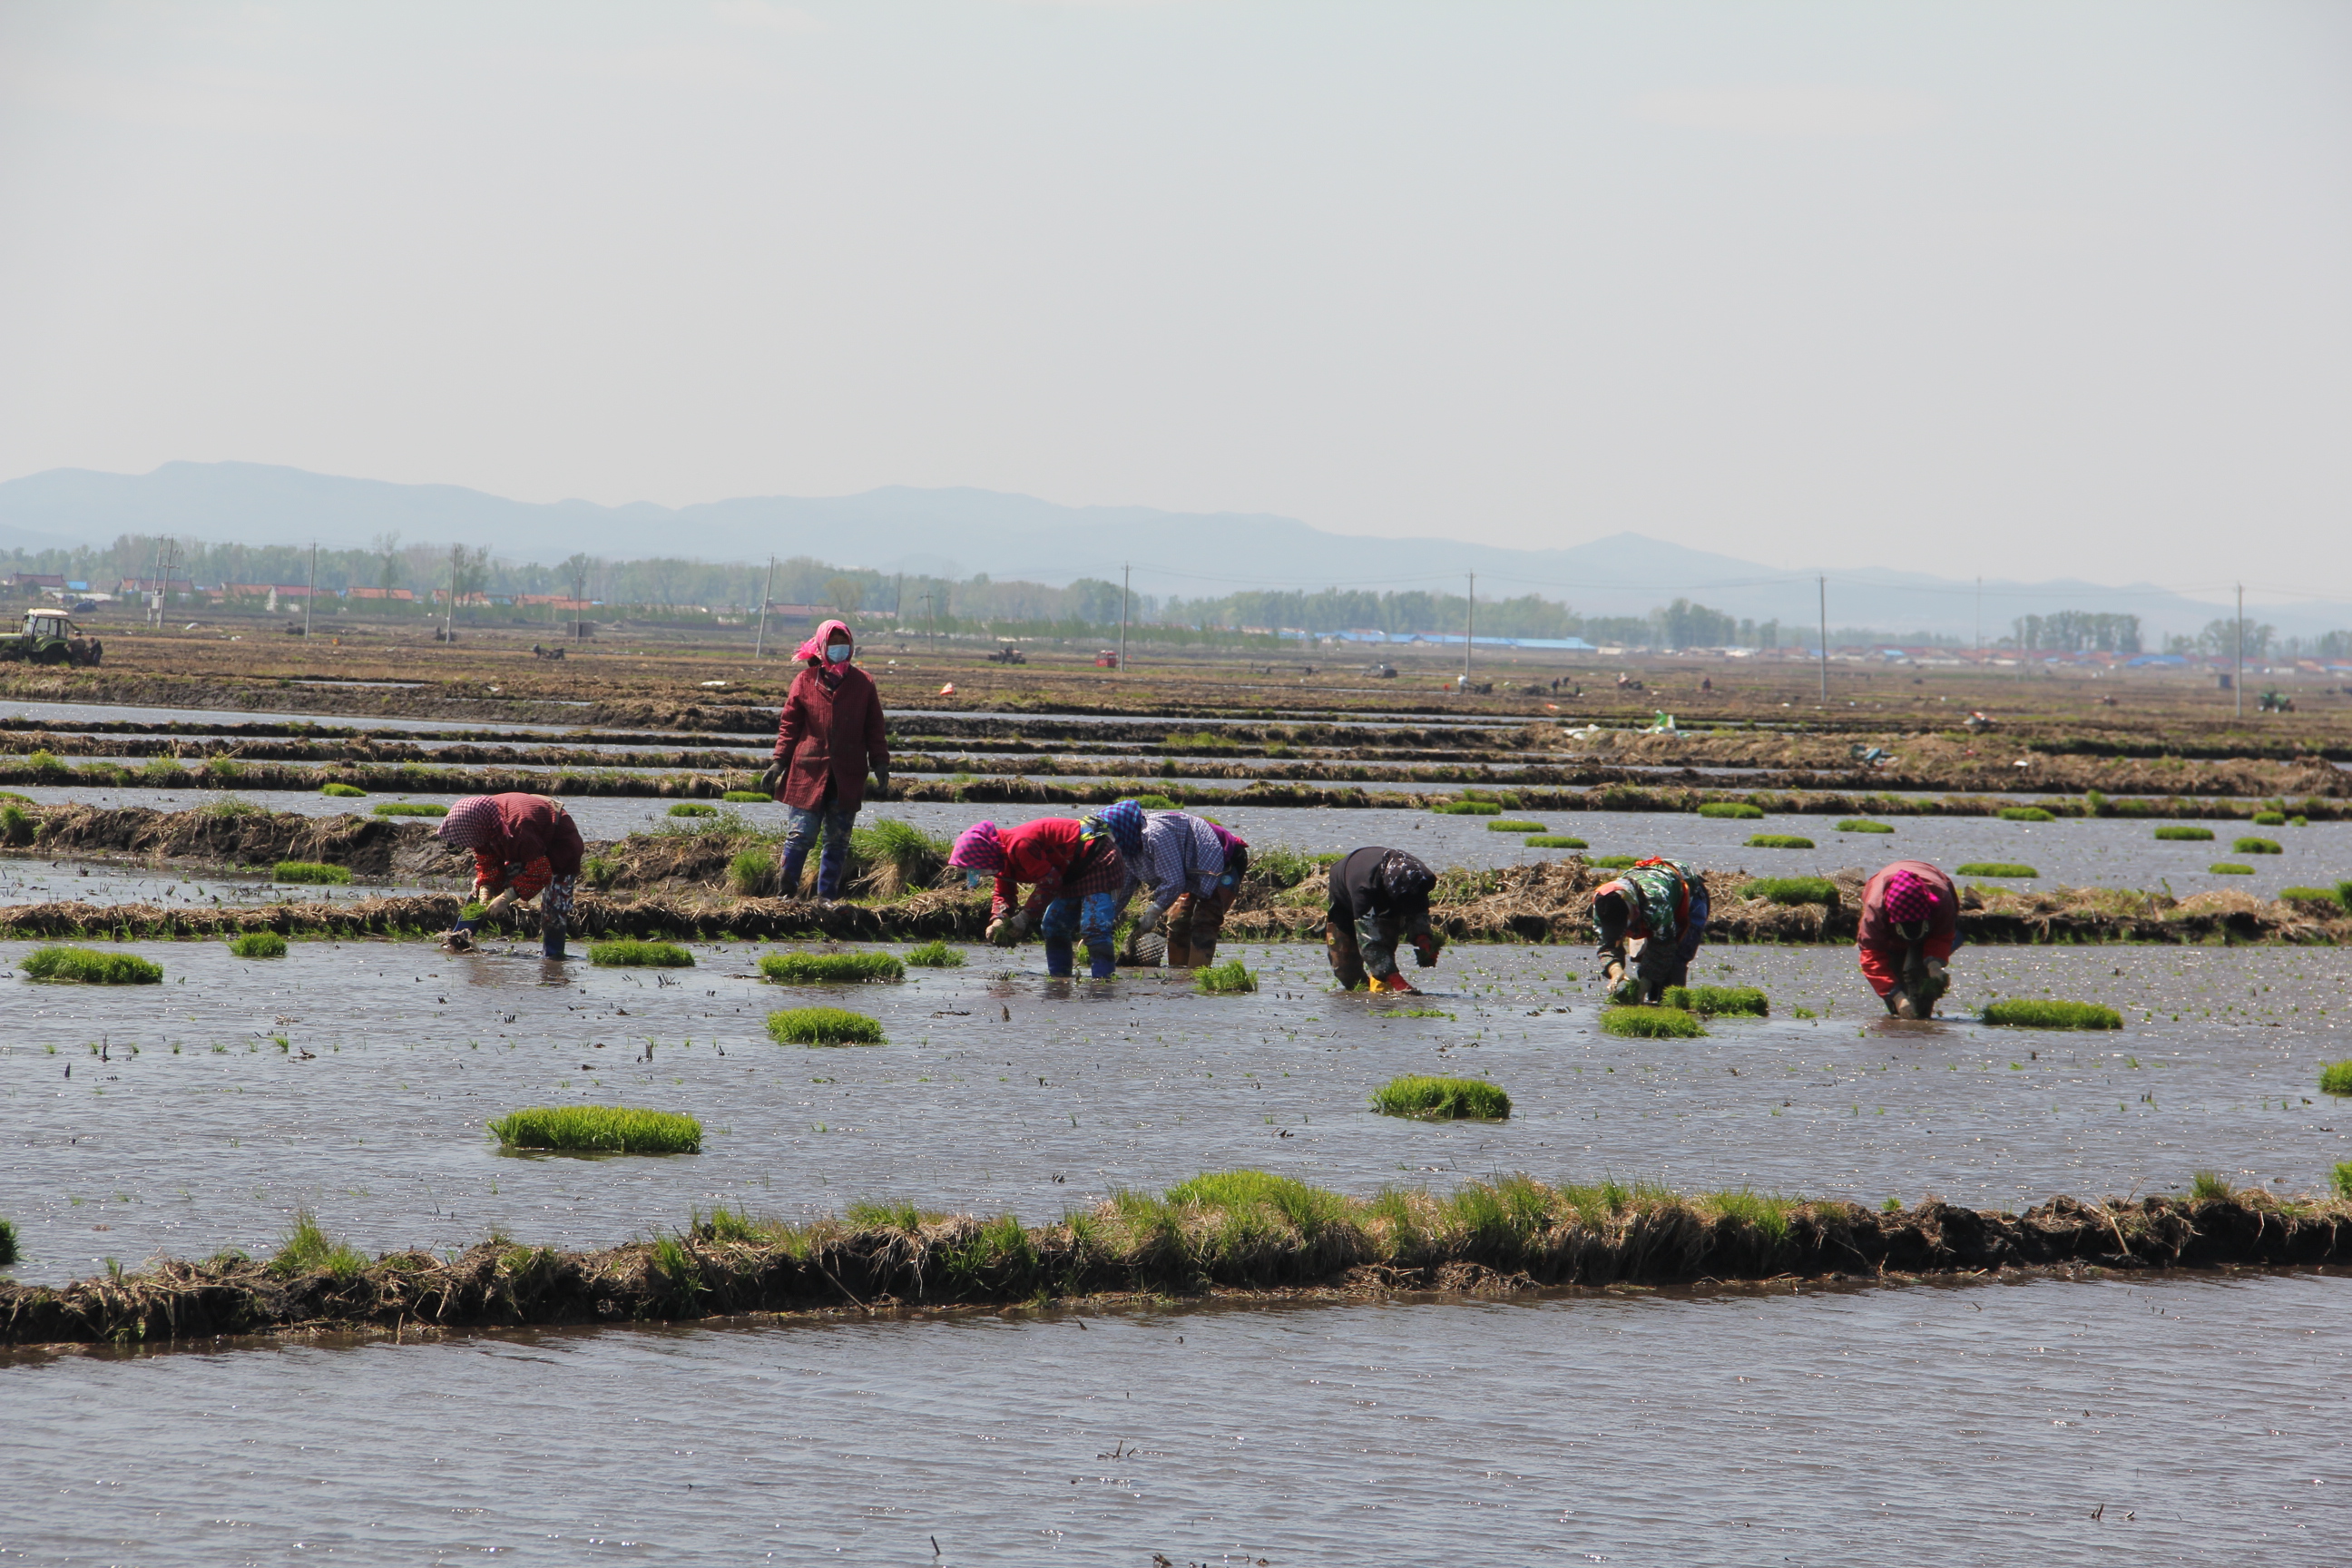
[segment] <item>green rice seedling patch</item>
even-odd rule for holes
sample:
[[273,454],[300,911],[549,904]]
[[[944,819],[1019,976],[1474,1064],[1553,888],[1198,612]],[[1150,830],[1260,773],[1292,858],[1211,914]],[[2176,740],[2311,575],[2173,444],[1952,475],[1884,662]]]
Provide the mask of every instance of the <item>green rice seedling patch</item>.
[[1848,818],[1840,820],[1835,826],[1836,830],[1843,833],[1891,834],[1895,830],[1891,825],[1865,818]]
[[2309,911],[2326,917],[2332,917],[2345,912],[2337,893],[2333,889],[2305,887],[2291,887],[2281,889],[2278,895],[2279,900],[2291,905],[2308,908]]
[[1479,1079],[1410,1075],[1398,1077],[1371,1094],[1371,1106],[1381,1114],[1432,1120],[1505,1120],[1510,1115],[1510,1098],[1500,1087]]
[[1757,834],[1750,837],[1746,842],[1746,847],[1758,848],[1810,849],[1815,847],[1813,839],[1801,836],[1785,834]]
[[1745,1188],[1701,1194],[1697,1200],[1699,1206],[1710,1208],[1734,1222],[1754,1227],[1775,1242],[1784,1240],[1789,1232],[1790,1213],[1801,1206],[1804,1200],[1768,1194],[1759,1194]]
[[722,793],[721,801],[730,804],[773,804],[773,797],[762,792],[755,790],[730,790]]
[[288,860],[277,862],[273,868],[272,879],[278,882],[328,885],[350,884],[353,879],[349,868],[321,863]]
[[943,941],[933,941],[909,948],[904,955],[904,963],[915,967],[938,968],[960,967],[965,965],[966,958],[962,952]]
[[897,982],[905,979],[905,966],[898,957],[886,952],[865,951],[830,953],[794,952],[763,955],[757,964],[765,979],[772,983],[795,984]]
[[2333,1168],[2332,1180],[2336,1195],[2342,1199],[2352,1199],[2352,1162],[2337,1163]]
[[690,967],[694,963],[692,955],[684,946],[671,942],[629,940],[618,940],[593,943],[589,954],[592,964],[605,967]]
[[825,1005],[780,1010],[770,1014],[765,1024],[771,1037],[778,1043],[814,1046],[877,1045],[887,1043],[878,1020],[844,1009]]
[[2046,823],[2057,820],[2053,814],[2041,807],[2003,807],[1999,813],[2000,818],[2004,821],[2032,823]]
[[210,818],[234,820],[265,815],[264,808],[257,803],[238,795],[223,795],[195,808],[198,814]]
[[1524,834],[1534,834],[1545,832],[1546,825],[1538,822],[1507,818],[1496,818],[1485,823],[1486,829],[1492,832]]
[[21,1256],[18,1234],[13,1222],[0,1217],[0,1268],[12,1266],[19,1261]]
[[2200,1170],[2192,1173],[2190,1182],[2190,1195],[2193,1200],[2229,1201],[2236,1195],[2235,1189],[2220,1173],[2210,1170]]
[[2284,812],[2274,811],[2262,811],[2253,815],[2251,819],[2252,825],[2258,826],[2283,826],[2287,825],[2287,817]]
[[1586,840],[1572,836],[1553,834],[1537,834],[1526,839],[1526,847],[1532,848],[1549,848],[1580,850],[1590,847]]
[[764,847],[753,847],[740,851],[729,861],[728,875],[730,885],[737,894],[746,896],[758,896],[772,886],[777,871],[777,863],[772,853]]
[[952,846],[947,838],[928,833],[903,820],[885,817],[866,827],[854,829],[850,837],[854,859],[862,869],[860,883],[878,897],[892,898],[937,884],[944,871]]
[[1698,1037],[1707,1034],[1696,1015],[1678,1007],[1639,1005],[1620,1005],[1604,1008],[1600,1015],[1600,1025],[1604,1032],[1620,1037],[1642,1038]]
[[2326,1064],[2319,1074],[2318,1085],[2323,1091],[2333,1095],[2352,1096],[2352,1059]]
[[367,1268],[367,1257],[323,1231],[310,1208],[298,1208],[293,1224],[268,1264],[270,1270],[285,1278],[324,1271],[341,1279],[351,1279]]
[[1164,794],[1146,794],[1130,797],[1135,804],[1148,810],[1172,810],[1181,809],[1180,803]]
[[159,984],[164,975],[161,965],[131,953],[59,945],[41,947],[23,959],[21,966],[32,981],[110,984]]
[[1454,1014],[1440,1009],[1424,1007],[1388,1009],[1373,1016],[1382,1018],[1425,1017],[1435,1018],[1440,1017],[1451,1019],[1455,1017]]
[[1234,994],[1255,993],[1258,988],[1258,977],[1236,957],[1221,963],[1201,967],[1194,972],[1194,990],[1204,994]]
[[2215,838],[2214,831],[2209,827],[2188,825],[2164,825],[2154,829],[2154,838],[2162,841],[2209,842]]
[[1955,868],[1958,875],[1968,876],[2025,879],[2035,879],[2041,875],[2035,868],[2021,863],[1984,861],[1964,863]]
[[1618,869],[1630,868],[1637,863],[1637,858],[1630,855],[1592,857],[1588,863],[1597,868]]
[[1274,1211],[1303,1235],[1312,1237],[1331,1226],[1347,1222],[1349,1202],[1339,1193],[1310,1186],[1293,1178],[1247,1169],[1203,1173],[1167,1190],[1166,1204],[1243,1212],[1257,1206]]
[[1704,986],[1669,986],[1662,993],[1665,1007],[1681,1009],[1706,1016],[1743,1015],[1760,1016],[1769,1016],[1769,999],[1763,991],[1756,987]]
[[372,807],[373,815],[388,817],[441,817],[447,816],[448,806],[436,803],[415,802],[382,802]]
[[2102,1005],[2063,1000],[2019,998],[1991,1002],[1983,1009],[1982,1021],[1989,1025],[2028,1027],[2111,1030],[2121,1028],[2123,1021],[2117,1010]]
[[2209,874],[2217,875],[2242,875],[2250,876],[2254,874],[2254,869],[2252,866],[2241,863],[2224,862],[2217,862],[2209,866]]
[[2257,837],[2242,837],[2235,839],[2232,845],[2233,852],[2242,855],[2278,855],[2283,853],[2283,847],[2276,841]]
[[667,816],[676,818],[695,818],[716,817],[719,813],[719,806],[700,801],[678,801],[668,807]]
[[251,931],[239,934],[226,944],[233,956],[247,959],[257,959],[284,957],[288,951],[288,942],[282,935],[270,931]]
[[861,1229],[891,1230],[912,1234],[921,1230],[923,1221],[920,1210],[911,1200],[856,1200],[846,1206],[845,1217],[851,1225]]
[[1822,877],[1757,878],[1740,888],[1739,892],[1748,899],[1760,899],[1782,905],[1817,904],[1833,907],[1839,900],[1835,884]]
[[1761,819],[1767,815],[1762,809],[1749,803],[1725,801],[1710,801],[1697,806],[1697,814],[1704,817],[1733,819]]
[[341,782],[330,782],[321,786],[320,793],[323,795],[341,798],[362,798],[369,793],[362,788]]
[[1475,800],[1458,800],[1435,804],[1430,809],[1436,814],[1488,816],[1499,816],[1505,808],[1498,803]]
[[516,1110],[486,1124],[503,1148],[645,1154],[698,1153],[703,1134],[699,1121],[692,1116],[644,1109],[597,1106],[531,1107]]

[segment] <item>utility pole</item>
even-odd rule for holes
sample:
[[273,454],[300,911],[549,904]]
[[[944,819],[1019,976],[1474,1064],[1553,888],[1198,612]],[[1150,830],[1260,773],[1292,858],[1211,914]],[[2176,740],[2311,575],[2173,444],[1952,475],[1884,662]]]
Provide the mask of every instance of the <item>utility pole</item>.
[[1122,595],[1118,659],[1118,673],[1123,677],[1127,668],[1127,631],[1129,616],[1129,601],[1131,564],[1122,563]]
[[1465,609],[1465,638],[1463,679],[1465,690],[1471,671],[1471,652],[1475,636],[1475,572],[1466,573],[1468,584],[1468,598]]
[[1827,672],[1826,590],[1824,574],[1817,579],[1820,596],[1820,688],[1822,702],[1825,705],[1828,698]]
[[315,539],[310,550],[309,577],[304,607],[304,635],[307,642],[311,631],[311,606],[315,597],[317,545]]
[[2244,658],[2244,647],[2246,637],[2242,582],[2236,588],[2237,600],[2235,677],[2233,682],[2234,717],[2242,719]]
[[1980,658],[1983,651],[1981,602],[1982,579],[1979,574],[1976,579],[1975,640],[1975,649]]
[[459,574],[459,561],[464,546],[453,544],[450,567],[449,600],[445,616],[445,644],[454,644],[454,612],[457,601]]
[[755,637],[755,662],[763,657],[764,626],[772,593],[772,580],[776,558],[772,554],[769,563],[758,621],[758,628]]

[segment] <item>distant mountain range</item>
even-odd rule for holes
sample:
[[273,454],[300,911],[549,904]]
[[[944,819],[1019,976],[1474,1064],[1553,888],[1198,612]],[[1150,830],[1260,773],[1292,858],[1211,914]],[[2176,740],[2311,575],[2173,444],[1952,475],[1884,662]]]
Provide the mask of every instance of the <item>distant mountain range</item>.
[[[1066,507],[1024,496],[967,489],[887,488],[840,498],[751,497],[681,507],[520,502],[456,486],[394,484],[256,464],[174,462],[138,476],[60,468],[0,484],[0,549],[106,544],[121,533],[170,533],[217,542],[361,547],[390,531],[407,542],[485,543],[499,558],[552,563],[577,552],[622,560],[667,554],[729,562],[807,554],[845,565],[966,576],[975,573],[1061,584],[1085,575],[1117,580],[1122,563],[1131,563],[1139,593],[1213,598],[1242,588],[1461,589],[1475,571],[1480,599],[1536,593],[1591,615],[1636,615],[1680,595],[1744,618],[1779,620],[1793,633],[1818,622],[1815,574],[1792,573],[1629,532],[1557,549],[1517,550],[1450,539],[1346,537],[1272,514],[1169,512],[1143,507]],[[1830,625],[1973,637],[1979,611],[1974,583],[1891,570],[1843,567],[1827,573]],[[1988,580],[1981,587],[1982,628],[1990,638],[2006,631],[2014,616],[2067,609],[2140,615],[2152,646],[2158,634],[2194,632],[2228,610],[2150,585]],[[2304,603],[2253,610],[2285,634],[2352,626],[2352,605]]]

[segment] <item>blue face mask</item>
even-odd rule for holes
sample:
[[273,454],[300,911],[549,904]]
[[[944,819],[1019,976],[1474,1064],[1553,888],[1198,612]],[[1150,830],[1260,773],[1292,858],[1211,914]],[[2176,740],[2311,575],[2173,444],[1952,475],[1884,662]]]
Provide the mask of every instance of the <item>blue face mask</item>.
[[987,873],[975,869],[967,869],[965,873],[967,888],[976,889],[993,880]]
[[847,662],[852,655],[852,646],[845,643],[827,644],[825,654],[828,661],[836,664]]

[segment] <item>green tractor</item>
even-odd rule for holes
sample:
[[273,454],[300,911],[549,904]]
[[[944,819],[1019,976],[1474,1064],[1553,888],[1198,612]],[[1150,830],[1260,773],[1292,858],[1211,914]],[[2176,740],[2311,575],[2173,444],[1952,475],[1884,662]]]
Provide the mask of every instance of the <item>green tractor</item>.
[[14,634],[0,634],[0,660],[55,665],[96,666],[102,660],[102,644],[98,638],[83,637],[64,608],[35,607],[26,610],[22,630]]

